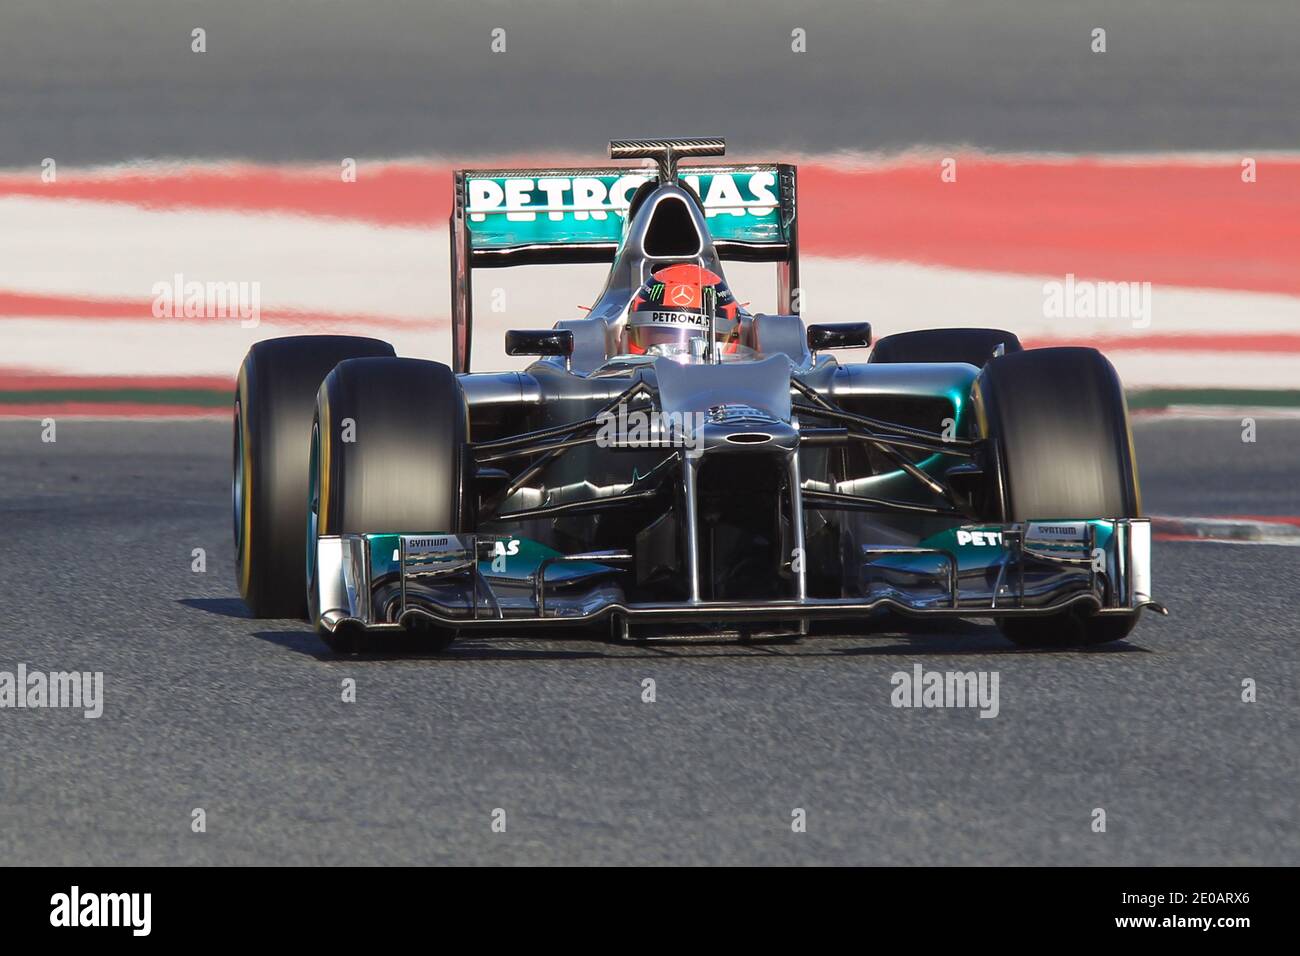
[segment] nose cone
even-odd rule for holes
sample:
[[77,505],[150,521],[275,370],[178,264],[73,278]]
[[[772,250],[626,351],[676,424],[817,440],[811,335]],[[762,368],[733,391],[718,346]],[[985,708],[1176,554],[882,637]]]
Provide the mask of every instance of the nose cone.
[[701,448],[705,451],[748,452],[790,452],[798,446],[798,431],[788,422],[767,411],[746,404],[728,403],[710,407],[703,415]]

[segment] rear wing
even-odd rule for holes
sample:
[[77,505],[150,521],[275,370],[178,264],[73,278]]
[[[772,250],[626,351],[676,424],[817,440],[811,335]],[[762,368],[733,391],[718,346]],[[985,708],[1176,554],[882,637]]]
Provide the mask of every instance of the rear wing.
[[[469,372],[472,335],[472,269],[535,264],[613,262],[622,241],[628,205],[638,186],[657,176],[654,169],[627,167],[476,170],[455,171],[453,210],[450,220],[453,347],[453,370]],[[798,311],[797,170],[792,164],[730,164],[679,167],[677,180],[692,187],[701,198],[715,249],[723,260],[777,263],[777,298],[779,311],[788,315]]]

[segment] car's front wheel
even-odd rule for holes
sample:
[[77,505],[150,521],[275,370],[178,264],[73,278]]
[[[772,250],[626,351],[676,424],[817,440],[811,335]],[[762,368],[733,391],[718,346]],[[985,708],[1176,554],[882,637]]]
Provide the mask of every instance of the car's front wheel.
[[[1141,515],[1139,487],[1125,397],[1117,373],[1103,354],[1091,348],[1049,348],[1023,351],[992,359],[984,368],[973,391],[977,415],[1000,460],[998,511],[992,519],[1011,522],[1059,518],[1121,518]],[[1124,638],[1136,624],[1138,612],[1116,615],[1071,611],[1044,617],[1003,618],[998,626],[1015,643],[1027,646],[1071,646],[1097,644]]]
[[[459,383],[451,369],[441,363],[405,358],[366,358],[340,363],[320,385],[312,431],[312,479],[309,493],[306,543],[309,603],[315,605],[316,541],[320,535],[388,533],[460,532],[472,528],[468,409]],[[421,628],[418,636],[422,649],[443,650],[455,636],[449,629]],[[356,634],[319,629],[322,637],[338,653],[356,650]]]

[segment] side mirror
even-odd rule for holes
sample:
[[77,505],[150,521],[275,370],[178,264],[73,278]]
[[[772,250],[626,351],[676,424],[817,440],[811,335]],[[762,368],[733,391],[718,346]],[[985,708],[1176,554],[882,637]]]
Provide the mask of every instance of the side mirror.
[[505,337],[505,351],[508,356],[561,356],[567,359],[572,355],[574,344],[574,335],[571,330],[508,330]]
[[869,322],[850,322],[807,326],[807,341],[810,351],[814,353],[822,350],[848,348],[865,348],[871,345],[871,327]]

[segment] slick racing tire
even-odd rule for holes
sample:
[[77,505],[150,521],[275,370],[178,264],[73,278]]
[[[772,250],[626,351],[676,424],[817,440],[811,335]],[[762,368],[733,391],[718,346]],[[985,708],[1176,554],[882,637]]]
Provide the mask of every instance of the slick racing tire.
[[318,335],[270,339],[253,344],[241,365],[234,402],[232,493],[237,576],[241,595],[254,616],[260,618],[304,618],[306,583],[302,551],[307,516],[308,448],[317,391],[324,378],[341,360],[367,356],[394,356],[391,344],[363,337]]
[[[468,408],[458,380],[450,368],[442,363],[404,358],[367,358],[341,362],[321,383],[311,430],[312,479],[308,494],[307,555],[310,612],[315,619],[316,539],[322,534],[460,532],[473,527]],[[441,650],[451,643],[455,631],[411,624],[412,639],[420,650]],[[320,628],[321,637],[338,653],[357,651],[361,635],[343,629],[331,634]]]
[[[982,432],[990,439],[999,460],[1000,504],[994,520],[1018,522],[1034,519],[1139,517],[1141,513],[1140,492],[1124,390],[1112,365],[1099,351],[1089,348],[1049,348],[1022,351],[990,360],[975,384],[974,401]],[[1074,611],[1040,618],[1003,618],[998,625],[1009,639],[1025,646],[1072,646],[1104,643],[1125,637],[1136,623],[1138,614],[1104,615]]]
[[992,357],[998,346],[1002,344],[1005,354],[1023,351],[1017,336],[1004,330],[976,328],[954,328],[950,329],[931,329],[892,334],[876,342],[868,358],[868,363],[938,363],[961,362],[983,368]]

